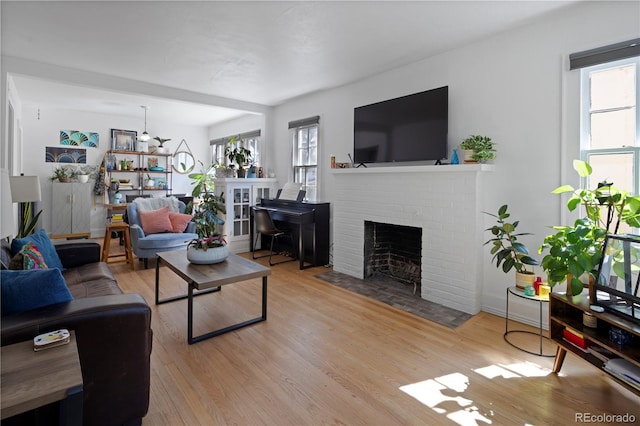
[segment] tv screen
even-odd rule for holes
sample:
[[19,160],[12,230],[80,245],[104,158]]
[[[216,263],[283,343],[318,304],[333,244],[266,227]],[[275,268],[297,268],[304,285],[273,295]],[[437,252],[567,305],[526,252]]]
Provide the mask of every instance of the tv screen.
[[448,151],[447,137],[448,131],[448,86],[354,108],[354,163],[376,163],[414,161],[439,160],[447,157]]

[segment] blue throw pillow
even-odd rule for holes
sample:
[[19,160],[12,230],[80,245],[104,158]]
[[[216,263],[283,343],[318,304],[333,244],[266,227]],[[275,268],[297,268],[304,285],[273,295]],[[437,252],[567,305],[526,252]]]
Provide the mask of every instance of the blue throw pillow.
[[63,266],[55,248],[45,231],[42,229],[26,237],[18,239],[14,239],[11,244],[11,250],[13,255],[17,254],[23,246],[30,242],[37,246],[43,257],[45,262],[49,268],[57,268],[61,271],[63,270]]
[[34,270],[0,270],[1,304],[2,316],[27,311],[41,307],[73,300],[73,298],[67,287],[61,272],[59,269],[39,269]]

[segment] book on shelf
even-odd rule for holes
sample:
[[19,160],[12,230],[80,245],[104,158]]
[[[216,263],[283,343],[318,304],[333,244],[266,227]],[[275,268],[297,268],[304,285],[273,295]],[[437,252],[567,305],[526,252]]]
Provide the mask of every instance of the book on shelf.
[[640,390],[640,368],[631,362],[621,358],[612,358],[604,366],[604,370],[638,390]]
[[111,222],[115,223],[120,222],[124,222],[124,215],[122,214],[113,214],[111,217]]
[[616,357],[616,355],[610,351],[600,346],[594,345],[590,345],[586,351],[591,354],[605,363],[611,359]]
[[588,346],[587,342],[582,334],[569,327],[565,327],[563,331],[563,340],[567,341],[580,349],[585,352]]

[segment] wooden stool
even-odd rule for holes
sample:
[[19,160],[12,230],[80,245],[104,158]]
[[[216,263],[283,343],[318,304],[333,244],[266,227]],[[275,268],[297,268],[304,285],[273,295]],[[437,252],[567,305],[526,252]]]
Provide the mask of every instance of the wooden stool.
[[[104,238],[102,256],[102,261],[108,263],[114,263],[129,262],[131,270],[134,270],[134,264],[130,238],[129,225],[123,222],[121,223],[107,223]],[[109,254],[110,249],[112,232],[123,232],[125,253],[112,255]],[[120,257],[125,257],[125,259],[113,261],[108,260]]]

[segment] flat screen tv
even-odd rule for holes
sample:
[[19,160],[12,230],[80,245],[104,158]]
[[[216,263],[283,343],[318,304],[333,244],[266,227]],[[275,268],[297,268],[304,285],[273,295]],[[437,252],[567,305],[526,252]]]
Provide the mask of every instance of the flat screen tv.
[[448,154],[447,136],[448,132],[448,86],[354,108],[354,163],[380,163],[437,160],[445,159]]

